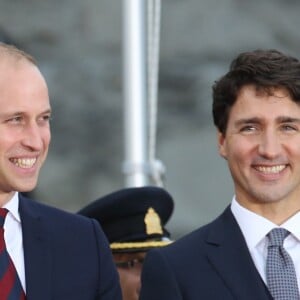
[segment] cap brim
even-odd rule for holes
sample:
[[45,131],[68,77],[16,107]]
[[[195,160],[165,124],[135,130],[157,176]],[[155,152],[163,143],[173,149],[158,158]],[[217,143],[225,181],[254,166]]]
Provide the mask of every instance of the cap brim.
[[147,251],[153,248],[163,247],[168,245],[172,243],[174,241],[167,239],[163,239],[165,240],[153,241],[130,242],[118,242],[112,243],[111,242],[110,247],[113,253],[120,252],[142,252]]

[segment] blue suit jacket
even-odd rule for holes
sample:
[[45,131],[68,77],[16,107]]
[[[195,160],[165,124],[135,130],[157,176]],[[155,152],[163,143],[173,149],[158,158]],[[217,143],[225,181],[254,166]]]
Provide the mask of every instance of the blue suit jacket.
[[228,207],[221,216],[211,223],[199,229],[168,246],[160,249],[151,250],[147,255],[143,268],[142,277],[142,287],[140,300],[197,300],[201,299],[210,300],[230,300],[234,299],[239,300],[267,300],[272,298],[266,286],[260,276],[253,262],[241,231],[229,207]]
[[26,294],[27,300],[93,300],[97,299],[106,300],[116,300],[121,299],[121,294],[117,272],[114,265],[108,243],[99,225],[96,221],[80,216],[62,211],[31,200],[20,195],[19,209],[22,225],[24,252],[26,287]]

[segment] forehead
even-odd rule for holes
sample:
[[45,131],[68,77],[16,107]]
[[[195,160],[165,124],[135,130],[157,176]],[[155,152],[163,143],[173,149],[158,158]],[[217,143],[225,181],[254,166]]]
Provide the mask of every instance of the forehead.
[[25,60],[19,61],[15,64],[8,61],[2,61],[0,58],[0,103],[1,111],[24,110],[24,111],[43,110],[48,109],[50,104],[47,85],[44,78],[37,67],[33,64]]
[[229,119],[241,117],[273,117],[276,115],[285,115],[290,116],[295,115],[299,116],[300,112],[300,106],[298,102],[293,101],[290,95],[286,89],[282,88],[274,88],[268,91],[261,89],[258,90],[255,86],[249,85],[250,86],[245,86],[241,89],[233,106],[230,112]]
[[2,85],[5,90],[9,90],[12,85],[14,90],[21,86],[23,90],[23,88],[28,87],[32,87],[35,85],[39,84],[46,88],[47,86],[45,80],[43,76],[36,65],[27,60],[23,59],[16,60],[12,58],[6,59],[0,59],[0,85]]

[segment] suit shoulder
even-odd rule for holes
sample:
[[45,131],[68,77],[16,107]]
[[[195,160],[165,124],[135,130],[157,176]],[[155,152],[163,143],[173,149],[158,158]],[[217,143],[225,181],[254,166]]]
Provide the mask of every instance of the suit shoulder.
[[64,229],[71,228],[82,227],[89,227],[90,229],[92,223],[94,223],[94,227],[96,222],[92,222],[90,219],[83,216],[78,215],[74,213],[65,211],[65,210],[54,207],[34,200],[28,198],[22,197],[20,200],[20,211],[21,219],[23,215],[24,216],[31,216],[35,218],[39,218],[43,220],[43,225],[51,224],[51,228],[66,228]]
[[202,251],[205,251],[208,242],[216,231],[219,234],[223,227],[223,223],[224,217],[229,213],[227,208],[223,213],[210,223],[206,224],[183,236],[169,245],[158,250],[168,257],[177,257],[177,253],[185,253],[185,255],[189,255],[193,256]]

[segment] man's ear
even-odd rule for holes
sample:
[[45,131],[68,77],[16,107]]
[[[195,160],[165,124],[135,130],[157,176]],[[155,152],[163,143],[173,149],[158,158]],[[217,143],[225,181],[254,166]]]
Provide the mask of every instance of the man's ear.
[[225,159],[227,159],[226,142],[226,138],[224,134],[219,131],[217,131],[218,150],[219,154],[219,155]]

